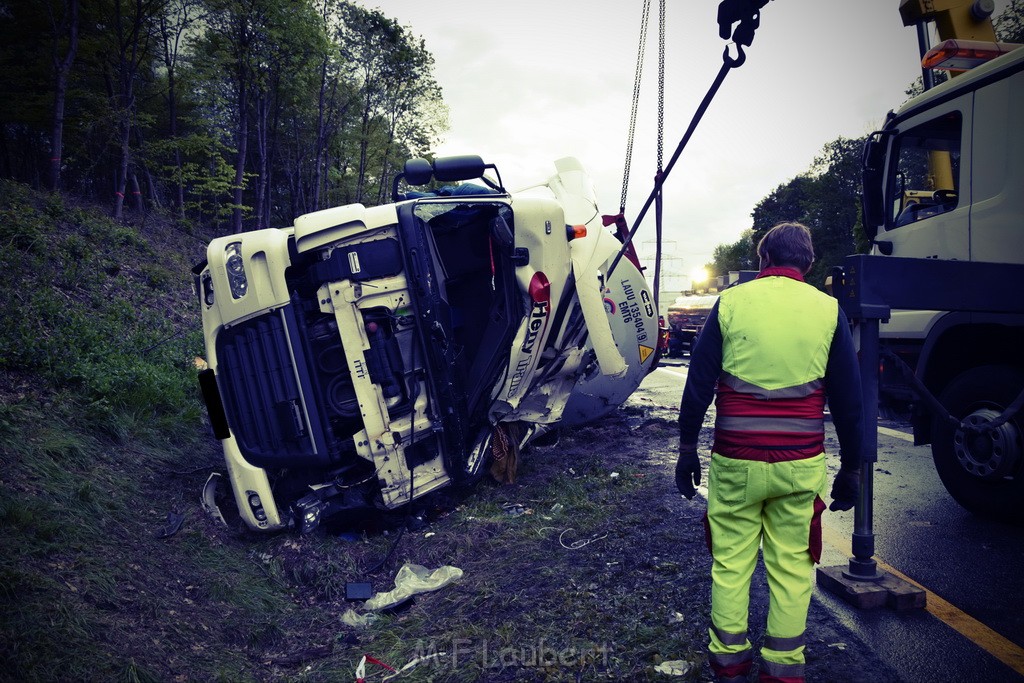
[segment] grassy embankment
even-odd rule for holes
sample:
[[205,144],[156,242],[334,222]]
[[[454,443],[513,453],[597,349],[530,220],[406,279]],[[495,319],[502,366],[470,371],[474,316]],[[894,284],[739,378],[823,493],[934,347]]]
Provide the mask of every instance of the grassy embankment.
[[[349,680],[363,652],[399,667],[419,654],[444,653],[398,680],[647,680],[660,659],[695,659],[703,645],[706,582],[691,584],[679,577],[707,573],[697,521],[680,512],[666,473],[675,431],[671,422],[644,421],[639,410],[620,410],[602,424],[566,433],[557,445],[525,454],[516,486],[482,485],[468,496],[427,510],[430,526],[400,534],[365,533],[352,542],[325,533],[258,537],[218,526],[199,509],[199,492],[210,471],[223,467],[197,398],[193,358],[203,350],[188,270],[202,255],[206,237],[162,219],[122,225],[72,203],[0,181],[0,525],[0,681],[114,680]],[[372,580],[376,590],[388,590],[397,567],[408,560],[429,567],[454,564],[466,573],[459,583],[419,597],[408,610],[381,616],[365,629],[342,625],[345,581]],[[182,529],[168,538],[157,538],[171,511],[185,515]],[[644,441],[662,444],[665,451],[647,452]],[[381,680],[384,670],[370,666],[371,680]]]

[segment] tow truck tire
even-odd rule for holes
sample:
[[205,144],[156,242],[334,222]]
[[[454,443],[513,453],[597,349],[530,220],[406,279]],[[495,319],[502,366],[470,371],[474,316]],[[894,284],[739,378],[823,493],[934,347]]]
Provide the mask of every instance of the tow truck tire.
[[[977,449],[983,463],[987,454],[998,469],[983,476],[970,472],[962,461],[965,457],[963,433],[940,417],[932,417],[932,454],[937,471],[945,488],[960,505],[976,514],[1019,525],[1024,524],[1024,459],[1021,455],[1024,415],[1020,413],[1006,422],[990,451],[985,448]],[[1024,371],[1010,366],[982,366],[965,371],[950,382],[939,398],[951,415],[961,420],[973,414],[978,414],[989,420],[1000,414],[1018,395],[1024,386]]]

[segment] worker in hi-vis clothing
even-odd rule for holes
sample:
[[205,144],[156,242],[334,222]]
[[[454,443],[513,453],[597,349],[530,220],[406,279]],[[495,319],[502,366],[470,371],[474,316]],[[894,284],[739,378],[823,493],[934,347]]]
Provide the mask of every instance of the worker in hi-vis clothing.
[[680,410],[680,448],[675,481],[681,494],[691,499],[702,474],[697,448],[699,432],[712,397],[716,395],[716,419],[710,463],[705,534],[713,557],[709,661],[719,681],[746,681],[754,660],[748,629],[749,588],[761,545],[771,599],[761,652],[760,681],[804,681],[804,644],[814,562],[820,561],[822,500],[827,484],[824,444],[824,408],[827,401],[840,444],[840,467],[831,492],[833,510],[850,510],[859,494],[861,451],[861,391],[856,354],[847,320],[836,300],[803,281],[814,260],[810,230],[798,223],[781,223],[768,231],[757,246],[761,269],[755,280],[722,291],[692,352]]

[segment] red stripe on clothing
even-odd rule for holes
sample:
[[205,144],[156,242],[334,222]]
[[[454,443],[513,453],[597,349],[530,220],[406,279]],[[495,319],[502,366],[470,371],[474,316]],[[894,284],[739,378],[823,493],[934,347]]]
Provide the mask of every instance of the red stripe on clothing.
[[761,399],[747,393],[737,391],[719,383],[716,399],[716,410],[721,414],[740,416],[758,416],[808,418],[821,419],[825,405],[825,389],[819,389],[804,397],[794,398]]
[[741,432],[716,429],[714,442],[712,448],[713,452],[731,458],[760,461],[771,463],[811,458],[824,452],[824,435],[819,433],[753,432]]
[[702,521],[704,530],[706,545],[709,553],[713,554],[712,534],[708,514],[705,510]]
[[773,676],[762,673],[759,676],[759,683],[805,683],[805,677],[781,677]]
[[827,506],[819,496],[815,496],[813,513],[810,525],[809,536],[809,552],[814,563],[820,563],[822,548],[822,515]]
[[784,266],[769,266],[760,271],[755,279],[759,279],[765,277],[778,276],[787,277],[804,283],[803,275],[795,268]]

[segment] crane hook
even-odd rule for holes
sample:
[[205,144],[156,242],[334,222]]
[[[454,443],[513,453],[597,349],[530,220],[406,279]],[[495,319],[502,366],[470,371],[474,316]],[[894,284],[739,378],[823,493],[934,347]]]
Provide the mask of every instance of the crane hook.
[[729,45],[726,45],[723,55],[723,60],[728,68],[736,68],[742,65],[746,61],[746,56],[742,44],[735,43],[737,50],[737,57],[733,58],[730,53]]

